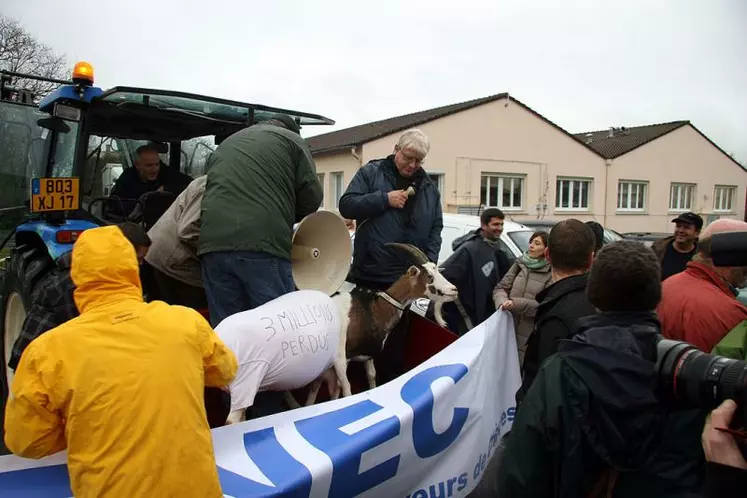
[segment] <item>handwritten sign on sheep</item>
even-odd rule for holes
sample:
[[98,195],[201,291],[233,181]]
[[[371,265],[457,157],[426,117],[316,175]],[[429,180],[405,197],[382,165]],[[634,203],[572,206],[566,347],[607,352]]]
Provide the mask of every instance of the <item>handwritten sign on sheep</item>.
[[[510,429],[514,416],[514,397],[520,383],[513,324],[507,312],[498,313],[423,364],[390,383],[359,395],[213,430],[213,438],[221,483],[226,497],[274,496],[305,497],[393,496],[406,498],[453,497],[466,496],[479,481],[486,464],[502,435]],[[31,461],[12,456],[0,457],[0,493],[4,498],[21,497],[67,498],[71,496],[65,464],[65,454],[59,454],[40,461]]]

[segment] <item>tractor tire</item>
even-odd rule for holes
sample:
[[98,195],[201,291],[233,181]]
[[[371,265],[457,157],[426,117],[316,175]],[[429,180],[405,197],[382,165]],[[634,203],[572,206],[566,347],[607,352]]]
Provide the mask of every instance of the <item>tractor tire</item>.
[[[21,245],[14,249],[7,265],[2,284],[2,293],[0,297],[0,349],[3,353],[3,364],[0,371],[0,434],[4,434],[4,419],[5,407],[12,379],[13,372],[8,366],[13,346],[20,333],[23,322],[30,307],[33,293],[39,283],[55,266],[45,248],[38,245]],[[10,453],[0,439],[0,455]]]

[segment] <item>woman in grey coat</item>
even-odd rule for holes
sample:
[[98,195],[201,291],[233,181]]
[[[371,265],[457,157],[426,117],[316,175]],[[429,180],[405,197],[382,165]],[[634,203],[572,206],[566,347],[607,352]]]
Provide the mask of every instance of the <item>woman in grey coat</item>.
[[493,298],[496,308],[511,312],[514,318],[516,337],[520,364],[522,366],[527,342],[534,330],[534,319],[538,304],[534,297],[552,283],[550,266],[545,257],[548,236],[547,232],[535,232],[530,239],[529,249],[519,258],[515,262],[495,288],[493,294]]

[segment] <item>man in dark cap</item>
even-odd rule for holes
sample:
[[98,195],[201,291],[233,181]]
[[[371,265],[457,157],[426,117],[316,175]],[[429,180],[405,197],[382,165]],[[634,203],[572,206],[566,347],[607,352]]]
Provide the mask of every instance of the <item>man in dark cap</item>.
[[698,215],[692,212],[686,212],[671,221],[675,224],[674,234],[657,241],[651,246],[659,261],[662,269],[661,281],[670,276],[684,271],[688,262],[692,259],[696,252],[697,241],[703,226],[703,219]]

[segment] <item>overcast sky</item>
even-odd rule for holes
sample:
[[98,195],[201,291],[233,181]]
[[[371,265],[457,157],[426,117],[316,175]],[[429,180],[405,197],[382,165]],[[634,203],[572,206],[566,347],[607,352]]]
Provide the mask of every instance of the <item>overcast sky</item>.
[[495,0],[491,1],[385,0],[246,1],[234,0],[138,0],[116,1],[2,0],[0,12],[20,20],[38,39],[74,60],[87,60],[95,66],[97,86],[127,85],[180,90],[324,114],[337,122],[336,126],[304,131],[307,136],[336,129],[506,91],[563,128],[575,132],[688,119],[724,149],[747,164],[747,0],[628,0],[615,2],[595,0]]

